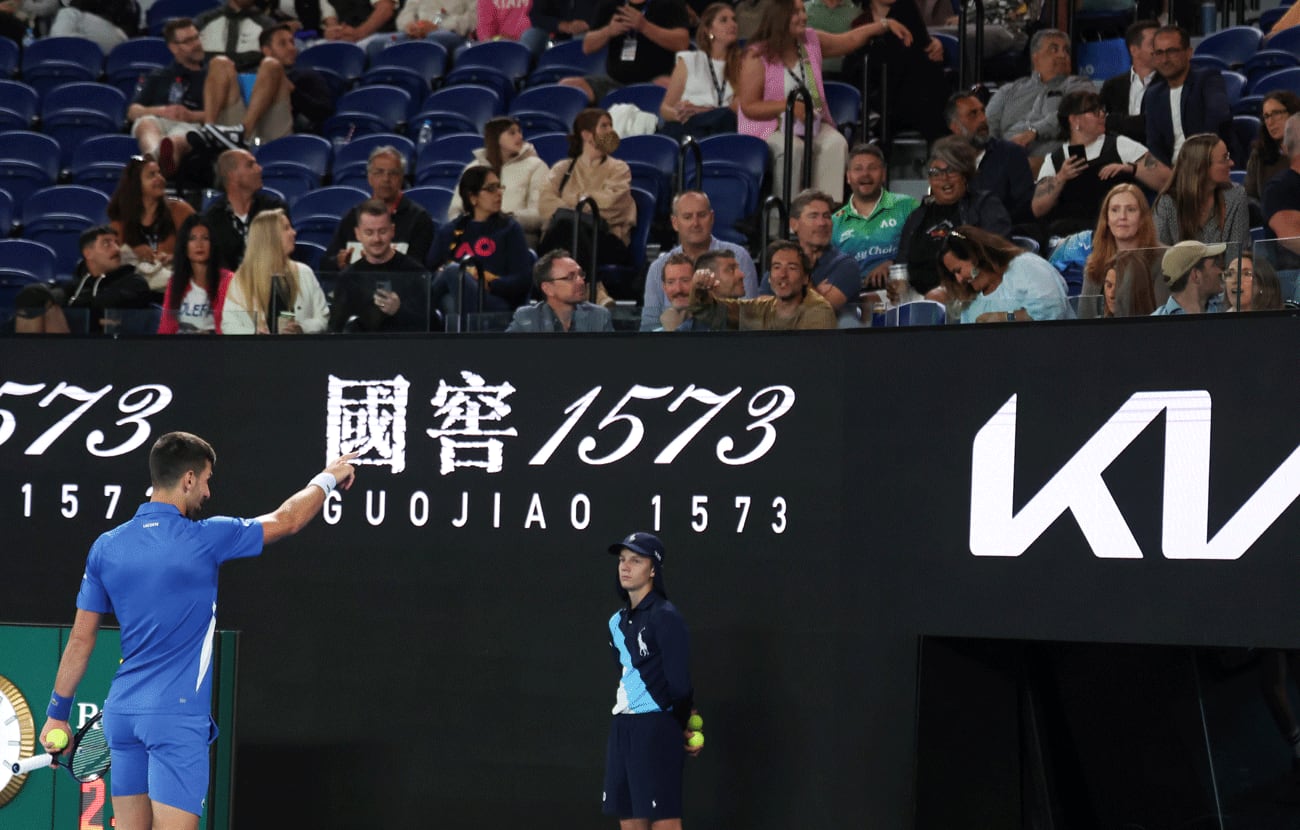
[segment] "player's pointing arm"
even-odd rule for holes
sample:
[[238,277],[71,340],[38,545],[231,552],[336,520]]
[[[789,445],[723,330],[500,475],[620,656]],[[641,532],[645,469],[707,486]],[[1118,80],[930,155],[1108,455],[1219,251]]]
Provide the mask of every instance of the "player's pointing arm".
[[268,545],[300,531],[320,512],[326,498],[337,488],[349,489],[354,479],[355,469],[350,462],[357,457],[358,453],[349,453],[339,458],[311,480],[305,487],[290,497],[276,511],[257,517],[263,528],[263,542]]

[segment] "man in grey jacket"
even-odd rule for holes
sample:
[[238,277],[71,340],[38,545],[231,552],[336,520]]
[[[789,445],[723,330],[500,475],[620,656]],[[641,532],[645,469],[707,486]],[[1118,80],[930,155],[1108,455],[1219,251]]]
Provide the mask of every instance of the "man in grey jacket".
[[1043,29],[1034,34],[1030,46],[1032,72],[1029,76],[999,87],[990,100],[986,112],[990,130],[993,135],[1018,144],[1025,149],[1031,160],[1031,168],[1036,173],[1044,157],[1064,139],[1057,117],[1060,100],[1066,93],[1082,88],[1095,92],[1096,88],[1087,77],[1071,75],[1070,41],[1068,35],[1057,29]]
[[586,301],[587,291],[586,274],[566,249],[555,249],[542,256],[534,266],[534,283],[546,299],[516,309],[507,332],[606,332],[613,331],[610,313],[604,308]]

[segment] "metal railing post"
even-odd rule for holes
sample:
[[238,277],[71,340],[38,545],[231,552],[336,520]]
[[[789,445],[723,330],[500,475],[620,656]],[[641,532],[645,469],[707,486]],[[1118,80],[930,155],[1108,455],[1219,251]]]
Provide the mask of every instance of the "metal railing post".
[[[678,154],[676,192],[680,193],[687,189],[702,190],[703,162],[703,150],[699,143],[691,136],[687,136],[680,145]],[[686,184],[686,154],[689,148],[695,162],[696,183],[694,188],[688,188]]]
[[811,94],[805,87],[797,86],[787,97],[784,122],[785,132],[784,138],[783,185],[782,200],[784,204],[789,204],[791,195],[793,166],[794,108],[796,101],[802,100],[805,107],[804,163],[801,178],[800,191],[810,186],[813,149],[812,145],[815,116],[813,110]]

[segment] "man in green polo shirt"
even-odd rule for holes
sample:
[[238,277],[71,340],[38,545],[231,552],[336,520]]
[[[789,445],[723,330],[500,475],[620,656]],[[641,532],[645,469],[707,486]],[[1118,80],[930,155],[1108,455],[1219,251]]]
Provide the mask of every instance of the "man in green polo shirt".
[[917,200],[911,196],[892,193],[884,189],[887,173],[887,166],[882,151],[876,145],[860,144],[851,149],[845,178],[853,195],[833,216],[832,245],[856,261],[866,288],[884,288],[889,268],[897,251],[903,224],[910,213],[919,206]]

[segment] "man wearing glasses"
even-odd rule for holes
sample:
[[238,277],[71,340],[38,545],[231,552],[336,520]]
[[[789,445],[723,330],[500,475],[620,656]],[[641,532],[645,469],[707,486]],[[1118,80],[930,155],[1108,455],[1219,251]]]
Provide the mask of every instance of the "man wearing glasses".
[[1040,171],[1032,202],[1033,215],[1046,226],[1048,236],[1064,236],[1096,226],[1098,213],[1108,191],[1117,184],[1138,182],[1153,191],[1160,192],[1171,178],[1171,170],[1153,157],[1146,147],[1122,135],[1108,134],[1107,129],[1107,114],[1098,95],[1090,91],[1077,91],[1067,94],[1061,101],[1058,118],[1069,140],[1048,154]]
[[1158,79],[1147,89],[1142,110],[1146,113],[1146,145],[1156,158],[1167,165],[1172,165],[1186,137],[1202,133],[1216,133],[1223,139],[1233,154],[1241,155],[1231,131],[1231,115],[1225,84],[1219,71],[1192,67],[1190,61],[1192,52],[1189,33],[1179,26],[1165,26],[1155,32],[1153,53]]
[[555,249],[542,256],[533,268],[534,283],[545,299],[519,308],[515,312],[506,332],[613,332],[609,310],[587,301],[588,287],[586,275],[567,250]]

